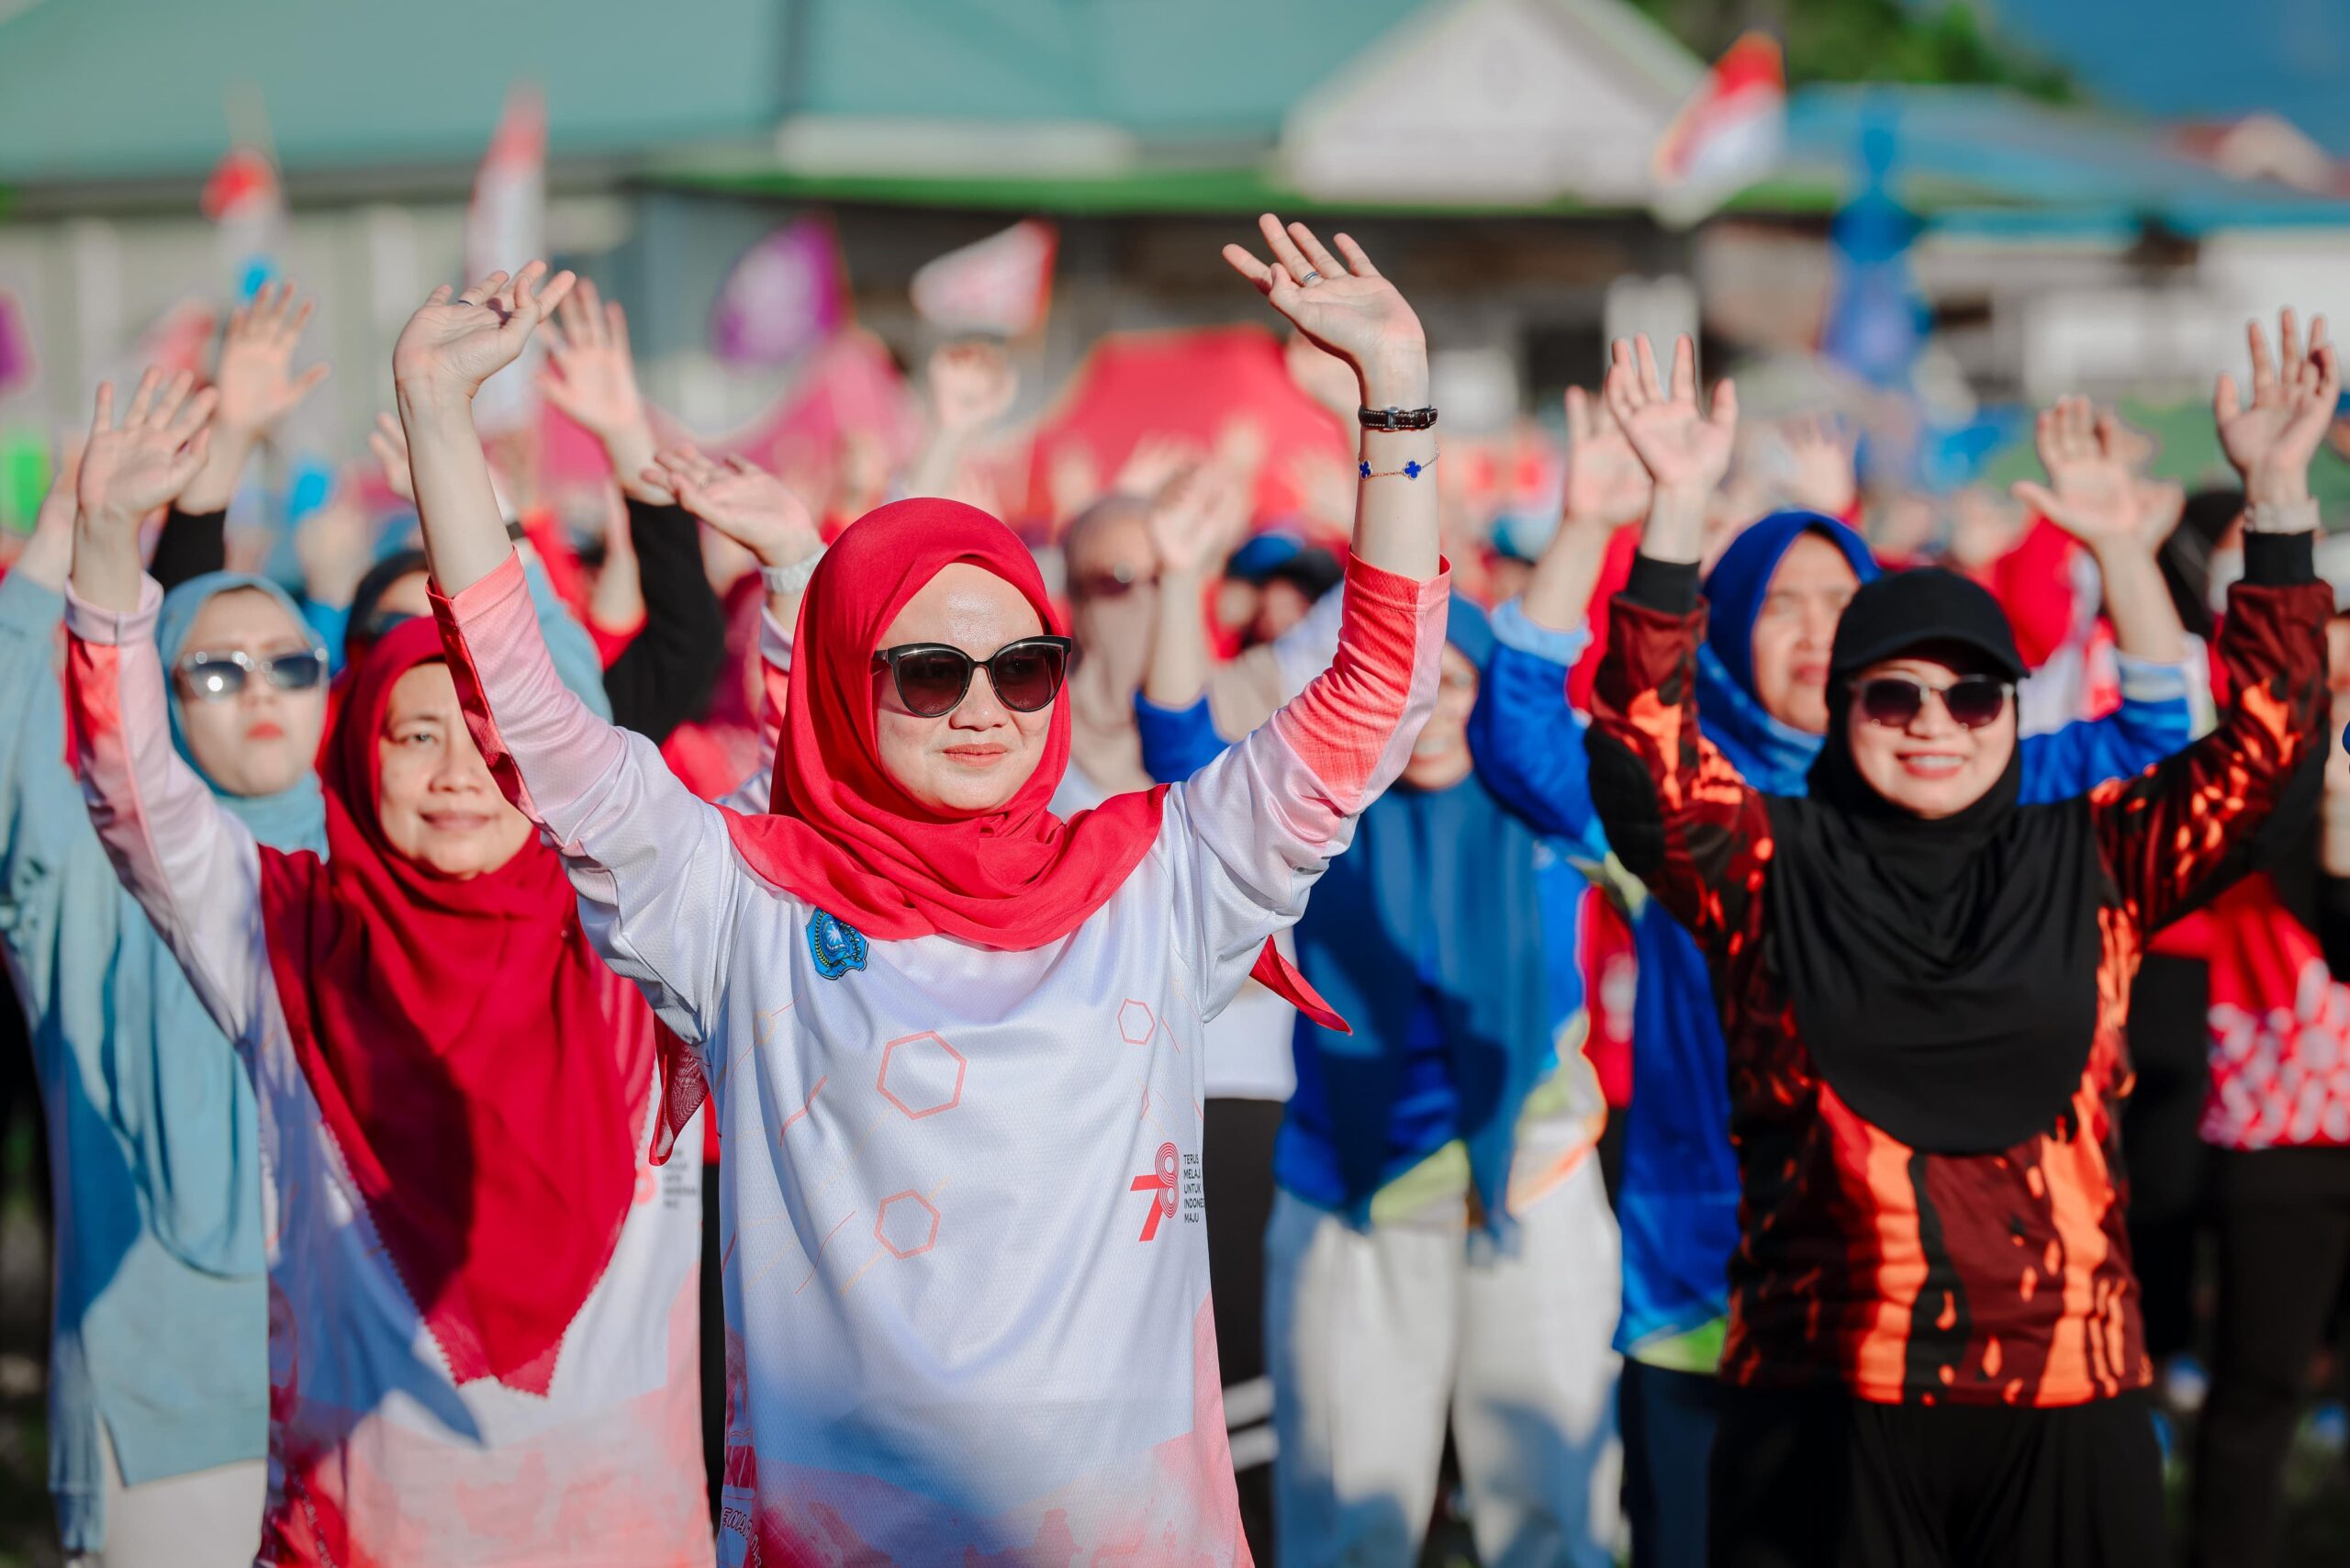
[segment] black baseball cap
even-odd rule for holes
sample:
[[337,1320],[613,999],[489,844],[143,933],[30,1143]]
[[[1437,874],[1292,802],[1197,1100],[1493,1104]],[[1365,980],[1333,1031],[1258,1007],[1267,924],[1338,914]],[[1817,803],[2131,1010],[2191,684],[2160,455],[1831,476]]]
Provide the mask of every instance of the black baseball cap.
[[1868,665],[1930,644],[1958,645],[1978,652],[2009,680],[2021,680],[2027,673],[2004,610],[1988,591],[1966,577],[1941,568],[1928,567],[1888,574],[1861,587],[1843,610],[1833,640],[1830,661],[1830,679],[1843,680]]

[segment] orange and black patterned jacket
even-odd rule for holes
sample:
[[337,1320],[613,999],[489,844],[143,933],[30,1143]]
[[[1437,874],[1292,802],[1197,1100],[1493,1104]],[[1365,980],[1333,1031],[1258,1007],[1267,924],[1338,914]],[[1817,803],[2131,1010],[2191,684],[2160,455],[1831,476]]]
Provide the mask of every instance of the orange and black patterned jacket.
[[2127,1001],[2144,938],[2231,874],[2298,762],[2324,743],[2324,632],[2332,594],[2311,576],[2307,535],[2253,540],[2245,581],[2235,588],[2218,648],[2237,695],[2217,731],[2142,775],[2100,786],[2089,799],[2108,884],[2098,918],[2103,938],[2097,1037],[2067,1114],[2042,1132],[1998,1154],[1954,1156],[1912,1150],[1853,1112],[1820,1077],[1798,1032],[1789,994],[1769,961],[1763,889],[1774,848],[1764,801],[1698,734],[1694,659],[1704,634],[1704,607],[1678,616],[1619,597],[1596,682],[1590,739],[1594,796],[1616,853],[1699,941],[1712,969],[1728,1046],[1731,1127],[1743,1187],[1723,1375],[1736,1385],[1784,1387],[1838,1383],[1866,1401],[2064,1406],[2113,1395],[2151,1381],[2126,1234],[2119,1114],[2132,1080],[2126,1038]]

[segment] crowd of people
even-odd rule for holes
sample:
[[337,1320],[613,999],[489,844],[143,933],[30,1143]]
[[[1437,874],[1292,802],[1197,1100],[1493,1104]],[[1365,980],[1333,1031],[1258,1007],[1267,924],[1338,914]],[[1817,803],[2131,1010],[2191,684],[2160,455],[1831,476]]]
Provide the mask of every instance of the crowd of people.
[[[1795,426],[1804,483],[1770,503],[1740,474],[1735,388],[1700,386],[1691,343],[1617,342],[1601,386],[1570,390],[1561,515],[1539,549],[1512,552],[1453,515],[1420,319],[1358,244],[1268,217],[1223,259],[1287,323],[1292,372],[1358,444],[1339,530],[1262,530],[1246,431],[1207,451],[1145,439],[1108,487],[1066,485],[1041,535],[973,505],[967,445],[1011,400],[1001,351],[961,342],[931,359],[932,438],[894,474],[849,462],[834,495],[656,434],[619,306],[540,261],[432,293],[400,332],[371,450],[399,521],[339,498],[302,525],[297,581],[231,568],[226,510],[272,432],[326,373],[295,370],[308,304],[268,284],[229,320],[212,369],[106,387],[0,584],[0,935],[42,1108],[55,1216],[49,1478],[68,1561],[107,1565],[1410,1564],[1449,1518],[1489,1565],[2143,1564],[2166,1556],[2164,1367],[2209,1346],[2186,1534],[2198,1564],[2276,1562],[2283,1462],[2350,1260],[2350,797],[2333,702],[2350,688],[2350,561],[2322,538],[2307,476],[2341,398],[2323,321],[2251,328],[2251,382],[2219,375],[2212,412],[2241,489],[2184,496],[2111,412],[2069,397],[2040,416],[2025,527],[1992,550],[1888,539],[1830,424]],[[528,505],[473,403],[538,338],[546,398],[602,445],[611,524],[587,554]]]

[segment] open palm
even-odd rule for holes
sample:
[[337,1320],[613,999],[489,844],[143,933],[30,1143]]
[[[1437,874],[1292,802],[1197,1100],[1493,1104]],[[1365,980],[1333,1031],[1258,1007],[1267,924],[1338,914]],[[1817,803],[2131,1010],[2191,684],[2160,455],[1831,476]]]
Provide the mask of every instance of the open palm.
[[142,378],[118,427],[115,421],[112,385],[98,387],[93,423],[79,471],[76,499],[83,517],[108,531],[135,529],[147,513],[176,498],[201,466],[216,394],[210,389],[190,395],[194,377],[185,370],[166,381],[161,370],[150,369]]
[[2215,386],[2214,414],[2221,446],[2256,501],[2280,479],[2298,480],[2304,487],[2307,465],[2332,422],[2340,392],[2338,368],[2322,315],[2312,319],[2307,351],[2301,346],[2295,313],[2288,308],[2280,313],[2277,357],[2272,362],[2259,322],[2249,322],[2247,331],[2253,372],[2250,400],[2242,400],[2233,375],[2222,373]]
[[1270,266],[1237,243],[1225,246],[1223,253],[1228,263],[1257,286],[1273,306],[1316,345],[1354,365],[1360,377],[1367,369],[1425,353],[1425,333],[1416,314],[1394,286],[1380,274],[1361,248],[1344,233],[1334,236],[1339,255],[1332,253],[1302,222],[1284,226],[1271,214],[1261,215],[1259,227],[1274,258]]
[[532,334],[569,292],[576,278],[567,269],[549,278],[545,263],[533,261],[514,275],[497,271],[458,292],[442,284],[414,314],[396,342],[393,356],[396,385],[431,394],[471,398],[490,376],[520,357]]
[[1570,386],[1564,396],[1568,437],[1563,514],[1566,521],[1612,529],[1639,520],[1648,510],[1652,486],[1649,473],[1603,401],[1595,400],[1582,387]]
[[601,302],[592,282],[582,278],[556,309],[549,341],[550,373],[541,377],[542,391],[554,407],[601,439],[643,422],[645,413],[633,363],[624,312],[617,301]]
[[2023,481],[2013,487],[2016,496],[2072,535],[2091,545],[2140,541],[2147,531],[2146,502],[2150,498],[2137,485],[2121,453],[2122,444],[2116,418],[2110,409],[2099,413],[2087,398],[2065,397],[2039,415],[2035,428],[2036,447],[2052,482],[2048,487]]
[[1694,343],[1685,334],[1677,339],[1670,378],[1662,380],[1649,340],[1642,334],[1629,343],[1617,340],[1604,388],[1607,408],[1657,487],[1683,493],[1711,492],[1727,474],[1736,438],[1737,406],[1734,386],[1727,379],[1718,385],[1710,414],[1698,407]]
[[776,476],[739,455],[719,464],[688,444],[662,450],[645,478],[669,488],[687,511],[768,562],[798,558],[814,551],[821,542],[812,514],[800,497]]

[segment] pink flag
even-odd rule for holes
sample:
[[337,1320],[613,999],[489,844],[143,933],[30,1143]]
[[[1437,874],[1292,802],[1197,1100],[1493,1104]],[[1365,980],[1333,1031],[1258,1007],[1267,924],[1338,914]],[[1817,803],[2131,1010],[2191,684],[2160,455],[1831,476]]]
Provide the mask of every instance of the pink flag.
[[1019,337],[1042,326],[1049,306],[1058,239],[1056,228],[1046,221],[1032,219],[934,259],[917,271],[912,282],[912,302],[924,320],[947,330]]
[[848,316],[846,294],[837,249],[830,223],[820,218],[807,216],[759,241],[739,259],[723,285],[713,308],[711,329],[711,350],[723,362],[739,367],[770,367],[785,364],[832,334]]
[[208,176],[200,199],[203,213],[215,223],[219,252],[238,299],[248,299],[277,274],[276,256],[284,237],[285,204],[277,174],[267,152],[250,145],[232,147]]
[[[543,103],[534,87],[518,86],[511,92],[476,178],[464,230],[464,268],[467,281],[498,270],[513,271],[544,253],[544,164],[547,137]],[[486,436],[524,429],[536,419],[539,400],[535,382],[543,350],[535,338],[519,361],[485,383],[474,404],[477,426]]]

